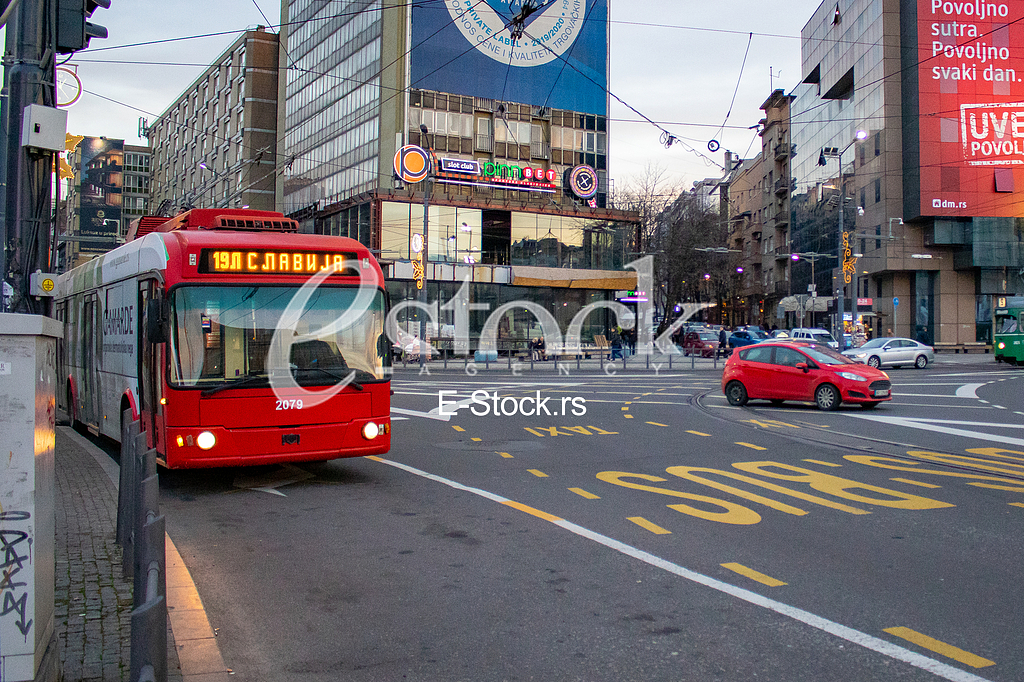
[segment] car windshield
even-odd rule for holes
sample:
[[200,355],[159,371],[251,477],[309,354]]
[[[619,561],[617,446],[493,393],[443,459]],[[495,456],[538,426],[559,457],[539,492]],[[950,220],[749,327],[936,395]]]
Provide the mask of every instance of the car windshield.
[[860,348],[875,348],[883,346],[888,340],[887,338],[876,338],[868,341],[861,345]]
[[699,336],[701,340],[710,341],[716,341],[718,338],[718,336],[714,334],[709,332],[701,333],[700,332]]
[[813,332],[812,335],[813,340],[820,343],[835,343],[835,340],[831,334],[827,332]]
[[858,364],[849,358],[837,352],[826,346],[818,345],[805,347],[800,349],[814,360],[820,364],[828,365]]
[[750,332],[753,338],[764,339],[771,338],[769,334],[763,331],[755,330]]
[[[248,377],[268,379],[267,358],[272,339],[283,312],[299,289],[285,286],[182,286],[173,292],[172,330],[170,335],[171,381],[173,385],[206,388],[238,381]],[[383,292],[378,291],[364,314],[346,328],[312,339],[305,339],[291,346],[290,365],[298,383],[302,385],[332,385],[355,369],[358,383],[387,379],[388,344],[380,340],[384,338],[385,301]],[[333,324],[354,302],[358,289],[321,286],[311,295],[294,328],[299,335],[313,334]]]

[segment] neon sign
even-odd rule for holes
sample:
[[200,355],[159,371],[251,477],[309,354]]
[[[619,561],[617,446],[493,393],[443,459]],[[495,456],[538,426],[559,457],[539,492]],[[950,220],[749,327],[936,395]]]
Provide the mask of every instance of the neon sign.
[[458,184],[528,191],[552,193],[556,190],[555,182],[558,174],[552,169],[521,167],[516,165],[486,160],[481,161],[441,158],[440,163],[440,170],[437,174],[437,181],[450,184]]

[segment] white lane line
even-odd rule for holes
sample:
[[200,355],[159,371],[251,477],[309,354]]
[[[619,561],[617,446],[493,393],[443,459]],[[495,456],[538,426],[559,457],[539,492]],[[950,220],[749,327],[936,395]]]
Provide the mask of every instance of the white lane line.
[[966,384],[957,389],[956,394],[957,397],[968,398],[973,398],[977,399],[978,397],[976,393],[977,389],[985,385],[985,383],[969,383],[971,384]]
[[1024,428],[1024,426],[999,424],[984,424],[980,423],[937,420],[920,420],[909,418],[847,414],[851,417],[923,430],[946,434],[963,436],[983,440],[1024,447],[1024,439],[955,428],[940,426],[940,423],[967,424],[979,427]]
[[391,409],[392,414],[398,414],[449,422],[452,415],[423,412],[414,410],[399,408],[392,406]]
[[986,679],[857,630],[809,612],[696,572],[576,524],[529,507],[494,493],[462,484],[394,461],[376,457],[369,458],[462,491],[468,492],[531,514],[546,520],[568,531],[630,557],[688,580],[774,612],[868,649],[926,671],[952,682],[991,682]]

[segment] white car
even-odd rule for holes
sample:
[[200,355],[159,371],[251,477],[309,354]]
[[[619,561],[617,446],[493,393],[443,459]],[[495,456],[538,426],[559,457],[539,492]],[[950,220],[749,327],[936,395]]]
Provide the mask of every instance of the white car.
[[892,337],[879,337],[868,341],[859,347],[844,351],[844,355],[854,360],[876,368],[884,366],[898,367],[904,365],[913,365],[922,370],[930,363],[934,361],[934,348],[908,338]]
[[796,341],[805,341],[817,343],[828,346],[833,349],[838,349],[838,342],[827,329],[819,328],[796,328],[789,331],[790,339]]

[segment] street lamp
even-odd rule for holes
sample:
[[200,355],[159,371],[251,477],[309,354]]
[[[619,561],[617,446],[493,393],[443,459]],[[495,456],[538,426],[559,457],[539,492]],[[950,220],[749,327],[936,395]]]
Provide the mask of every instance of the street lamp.
[[[866,131],[858,130],[853,139],[841,150],[835,147],[823,149],[819,161],[819,165],[825,165],[825,156],[837,156],[839,168],[839,193],[840,197],[839,206],[838,234],[839,238],[838,249],[839,267],[845,281],[844,257],[848,247],[844,243],[845,229],[844,225],[845,191],[843,176],[842,155],[857,142],[865,139],[869,135]],[[845,285],[841,282],[839,286],[839,295],[837,299],[837,311],[838,317],[837,324],[839,328],[838,341],[840,353],[845,349],[844,324]],[[856,292],[854,292],[852,311],[855,318],[857,305]]]
[[427,283],[426,271],[429,265],[428,256],[429,214],[429,199],[432,189],[434,169],[432,159],[432,145],[427,145],[428,135],[427,125],[421,124],[422,141],[427,148],[427,163],[428,167],[424,187],[423,210],[422,250],[420,256],[422,261],[424,285],[419,292],[419,299],[423,305],[420,311],[421,318],[420,323],[420,341],[419,364],[421,372],[425,366],[427,350],[426,336],[427,332],[427,321],[425,313],[427,302]]

